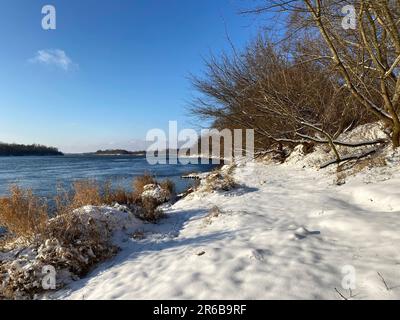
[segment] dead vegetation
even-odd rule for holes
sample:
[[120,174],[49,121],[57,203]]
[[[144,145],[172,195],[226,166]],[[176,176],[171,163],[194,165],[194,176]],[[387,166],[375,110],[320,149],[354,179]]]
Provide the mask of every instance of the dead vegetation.
[[16,186],[12,186],[10,190],[10,197],[0,199],[0,224],[6,228],[11,234],[27,238],[31,238],[35,235],[43,231],[48,219],[47,206],[44,201],[33,195],[32,190],[24,190]]
[[145,172],[142,176],[136,177],[133,182],[133,191],[135,199],[140,198],[140,197],[144,190],[144,187],[147,185],[153,185],[157,184],[157,182],[153,175],[147,172]]
[[[43,267],[52,266],[61,277],[57,284],[56,288],[61,288],[65,283],[62,278],[75,279],[86,274],[94,265],[113,256],[118,250],[111,242],[113,228],[108,224],[107,219],[103,219],[92,210],[101,210],[102,205],[124,205],[124,212],[138,217],[151,223],[156,223],[165,215],[159,206],[175,196],[175,187],[172,181],[168,180],[158,183],[153,176],[147,174],[142,177],[136,178],[134,182],[135,189],[132,193],[120,187],[112,188],[111,182],[101,184],[94,180],[84,180],[75,182],[69,192],[60,187],[55,201],[55,212],[50,220],[50,211],[44,201],[33,194],[31,190],[25,190],[13,186],[8,197],[0,199],[0,226],[4,226],[8,232],[6,236],[1,238],[1,250],[8,256],[0,262],[0,299],[32,299],[36,295],[44,292],[41,282],[43,278]],[[92,206],[90,214],[84,210],[88,205]]]
[[201,186],[205,189],[203,190],[207,192],[220,191],[230,191],[240,186],[238,184],[233,177],[233,172],[236,166],[230,166],[224,170],[220,169],[216,170],[211,173],[202,181]]
[[156,223],[160,220],[165,217],[165,214],[162,209],[158,208],[159,207],[161,203],[154,198],[150,197],[144,197],[141,201],[141,207],[142,209],[139,215],[140,218],[148,222],[155,223]]
[[366,158],[357,159],[353,161],[348,161],[341,164],[337,167],[336,172],[336,178],[335,183],[338,185],[342,185],[346,183],[346,178],[357,174],[366,170],[374,168],[384,167],[388,164],[384,155],[385,154],[378,153],[370,156]]
[[161,181],[159,184],[161,188],[162,189],[166,191],[167,193],[168,198],[172,199],[176,194],[176,190],[175,185],[173,181],[169,179],[168,179]]
[[[201,119],[212,121],[212,127],[219,130],[255,129],[255,153],[276,150],[277,160],[283,156],[280,151],[284,148],[292,149],[300,144],[305,145],[304,152],[308,153],[312,145],[324,145],[329,147],[333,157],[327,165],[337,164],[368,157],[385,144],[397,149],[400,145],[400,40],[400,5],[398,1],[376,0],[339,1],[307,0],[265,0],[249,6],[243,13],[247,15],[264,15],[283,19],[282,23],[251,40],[245,48],[235,48],[231,42],[232,52],[210,57],[205,61],[204,72],[201,76],[192,76],[192,85],[198,93],[191,103],[193,114]],[[373,139],[367,135],[356,140],[340,140],[340,136],[362,124],[383,122],[380,139]],[[340,14],[347,4],[354,8],[353,17]],[[344,146],[354,150],[343,154],[339,148]],[[366,153],[359,152],[359,147],[370,147]],[[354,24],[350,29],[342,26],[350,21]]]
[[217,206],[215,206],[211,208],[208,213],[204,218],[203,222],[203,226],[207,226],[212,224],[214,219],[218,218],[222,213],[221,209]]
[[37,235],[35,239],[16,253],[15,258],[3,261],[0,265],[1,282],[0,291],[0,299],[32,299],[37,294],[46,292],[42,285],[44,267],[51,266],[57,273],[57,282],[54,289],[58,289],[65,284],[65,280],[70,281],[86,274],[96,263],[106,260],[116,253],[117,249],[110,241],[110,230],[106,222],[93,219],[77,210],[66,214],[61,215],[49,220],[43,232]]

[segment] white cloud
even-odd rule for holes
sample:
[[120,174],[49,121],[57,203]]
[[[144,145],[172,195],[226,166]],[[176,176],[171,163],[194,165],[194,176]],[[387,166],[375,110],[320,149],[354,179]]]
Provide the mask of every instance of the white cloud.
[[73,61],[69,58],[65,52],[65,51],[58,49],[42,49],[44,50],[39,50],[33,58],[32,58],[28,60],[32,63],[37,63],[47,65],[53,65],[67,71],[72,67],[77,65],[73,63]]

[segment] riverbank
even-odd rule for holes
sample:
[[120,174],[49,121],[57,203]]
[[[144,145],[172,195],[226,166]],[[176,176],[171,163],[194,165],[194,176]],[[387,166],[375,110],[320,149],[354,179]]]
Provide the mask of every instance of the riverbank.
[[[400,150],[394,151],[389,146],[381,145],[372,156],[321,169],[321,165],[332,159],[332,151],[325,146],[317,146],[311,151],[300,146],[284,151],[286,155],[282,162],[282,153],[266,153],[264,157],[253,161],[239,161],[208,173],[189,175],[199,180],[196,187],[173,203],[167,201],[166,195],[154,180],[143,179],[140,185],[139,206],[86,206],[85,197],[72,213],[49,221],[50,233],[44,241],[32,245],[16,244],[13,249],[0,254],[3,270],[12,275],[18,299],[32,292],[31,297],[49,299],[307,299],[400,299],[400,286],[398,279],[400,267]],[[42,276],[41,267],[56,264],[57,291],[39,289]],[[366,125],[346,134],[347,141],[379,138],[379,131]],[[156,201],[149,212],[157,214],[157,219],[142,216],[149,196]],[[356,149],[341,148],[339,152],[362,152],[369,146]]]
[[139,225],[133,235],[125,234],[117,238],[122,250],[115,258],[99,266],[87,277],[71,284],[68,288],[49,297],[71,299],[352,299],[400,299],[399,277],[400,271],[400,193],[399,154],[388,152],[388,166],[368,169],[346,179],[346,183],[338,183],[332,170],[318,170],[308,167],[311,159],[300,161],[293,156],[287,163],[280,165],[266,161],[246,163],[235,168],[231,173],[239,187],[233,190],[211,192],[200,189],[166,209],[167,218],[157,225],[145,224]]

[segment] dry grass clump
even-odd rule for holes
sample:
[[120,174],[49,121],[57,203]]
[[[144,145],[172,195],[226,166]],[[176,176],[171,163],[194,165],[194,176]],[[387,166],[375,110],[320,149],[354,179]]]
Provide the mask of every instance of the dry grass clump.
[[9,232],[18,237],[30,238],[43,231],[44,228],[48,219],[48,214],[47,205],[39,198],[33,195],[32,190],[24,190],[16,186],[12,186],[10,190],[10,197],[0,199],[0,225],[6,227]]
[[[122,188],[112,188],[111,181],[102,185],[94,180],[84,180],[75,182],[70,193],[60,188],[55,199],[55,216],[51,220],[46,205],[30,191],[25,191],[17,187],[13,187],[8,198],[0,199],[0,226],[5,226],[13,238],[2,238],[5,242],[18,244],[14,246],[8,245],[6,251],[10,253],[7,258],[0,261],[0,299],[32,299],[36,295],[47,291],[42,287],[43,267],[48,266],[54,267],[57,273],[57,290],[67,283],[65,279],[75,279],[87,273],[94,265],[111,257],[118,251],[111,241],[112,231],[121,224],[118,215],[105,217],[101,213],[102,208],[95,208],[102,205],[121,204],[132,204],[131,208],[135,207],[135,214],[147,221],[154,223],[164,217],[164,213],[158,206],[170,199],[175,192],[175,187],[172,181],[166,180],[159,185],[151,175],[147,174],[142,177],[137,177],[134,184],[137,195],[127,192]],[[18,242],[21,237],[27,238],[23,243]],[[93,208],[86,208],[90,204]]]
[[147,222],[156,223],[160,220],[165,217],[165,214],[162,209],[159,208],[160,204],[160,203],[156,198],[148,197],[143,197],[141,200],[141,205],[142,209],[140,213],[139,217]]
[[42,287],[43,273],[43,267],[50,266],[56,270],[57,290],[64,285],[66,280],[75,279],[87,273],[96,263],[106,260],[116,253],[118,249],[110,242],[111,230],[106,221],[96,219],[78,210],[66,214],[62,214],[50,219],[42,232],[28,245],[22,248],[27,254],[16,254],[15,259],[0,262],[0,269],[1,282],[0,291],[0,299],[22,299],[27,298],[32,299],[35,295],[47,291]]
[[104,260],[110,257],[116,252],[116,248],[110,243],[111,230],[105,221],[96,220],[89,216],[77,210],[68,214],[59,216],[50,220],[43,235],[43,239],[52,243],[48,250],[42,251],[43,262],[57,267],[61,269],[66,267],[71,272],[80,276],[84,274],[96,263]]
[[112,187],[112,185],[111,181],[106,181],[103,187],[102,194],[102,200],[103,204],[110,205],[119,204],[124,205],[128,205],[132,203],[134,203],[135,200],[132,193],[127,192],[123,187],[119,186],[115,188]]
[[238,187],[238,185],[228,169],[227,173],[220,170],[215,172],[214,172],[207,176],[204,183],[205,189],[205,191],[211,192],[214,191],[229,191]]
[[387,164],[386,160],[384,156],[380,154],[375,156],[365,158],[355,161],[351,161],[341,164],[337,167],[336,178],[335,183],[338,185],[342,185],[346,183],[346,177],[353,176],[367,169],[372,168],[385,167]]
[[139,198],[143,192],[145,186],[150,185],[157,184],[157,182],[153,175],[147,172],[146,172],[141,176],[139,176],[134,179],[133,184],[133,194],[135,198]]
[[133,183],[134,192],[133,195],[136,204],[140,206],[139,217],[144,220],[152,223],[156,223],[165,216],[164,212],[158,207],[162,204],[174,198],[175,194],[175,184],[171,180],[167,179],[159,183],[157,181],[153,175],[146,173],[142,176],[136,177]]
[[58,193],[55,199],[56,207],[56,211],[58,215],[70,212],[81,207],[89,205],[95,206],[120,204],[123,205],[128,205],[134,202],[134,198],[132,194],[128,192],[121,186],[113,188],[111,181],[106,181],[103,185],[95,180],[81,180],[73,183],[73,187],[71,192],[68,192],[61,188],[59,188]]
[[169,200],[170,199],[172,199],[176,194],[176,189],[175,185],[173,181],[169,179],[167,179],[159,183],[161,188],[167,192]]
[[387,166],[387,162],[384,156],[380,155],[381,156],[376,156],[371,158],[359,159],[361,160],[357,161],[353,168],[353,174],[359,173],[367,168],[374,168],[383,167]]
[[218,217],[223,214],[223,213],[219,207],[217,206],[215,206],[211,208],[208,213],[204,218],[203,222],[203,226],[211,225],[214,219]]
[[134,198],[133,198],[132,194],[128,193],[124,188],[120,187],[112,191],[108,196],[106,195],[104,199],[104,203],[108,205],[112,205],[117,203],[120,204],[130,204],[134,202]]
[[99,206],[104,204],[99,184],[97,181],[88,179],[84,180],[77,181],[73,183],[73,192],[72,203],[71,205],[75,208],[79,208],[88,205]]

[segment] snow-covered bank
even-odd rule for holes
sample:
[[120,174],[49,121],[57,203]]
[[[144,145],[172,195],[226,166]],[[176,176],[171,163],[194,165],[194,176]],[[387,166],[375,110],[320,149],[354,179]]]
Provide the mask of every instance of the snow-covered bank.
[[157,225],[141,224],[133,235],[131,230],[120,238],[121,252],[113,259],[101,265],[87,277],[73,283],[63,291],[53,294],[51,298],[82,299],[342,299],[335,288],[346,297],[350,297],[350,292],[341,287],[350,266],[354,267],[356,289],[351,291],[351,299],[400,299],[400,177],[398,163],[394,166],[371,170],[348,179],[346,184],[338,186],[330,173],[291,164],[283,165],[256,163],[248,163],[237,168],[233,175],[241,187],[232,191],[222,192],[196,192],[166,209],[167,218]]

